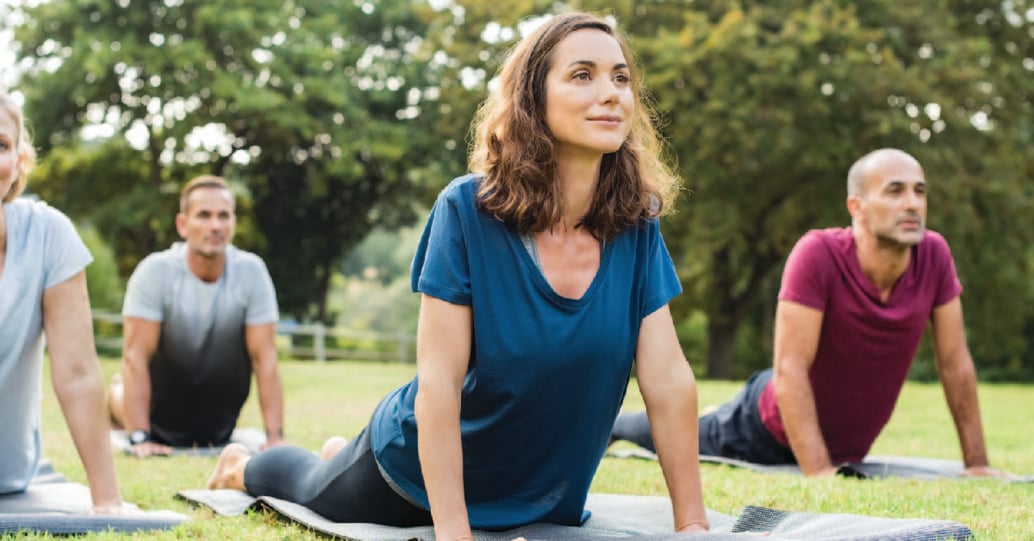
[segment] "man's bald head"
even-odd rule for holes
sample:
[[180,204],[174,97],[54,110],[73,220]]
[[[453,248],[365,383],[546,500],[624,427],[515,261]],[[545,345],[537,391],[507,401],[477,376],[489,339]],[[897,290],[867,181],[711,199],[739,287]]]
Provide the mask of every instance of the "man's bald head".
[[865,182],[873,172],[896,163],[908,163],[922,170],[918,160],[906,152],[893,148],[883,148],[868,153],[857,160],[850,168],[847,177],[847,193],[848,197],[860,196],[864,194],[866,189]]

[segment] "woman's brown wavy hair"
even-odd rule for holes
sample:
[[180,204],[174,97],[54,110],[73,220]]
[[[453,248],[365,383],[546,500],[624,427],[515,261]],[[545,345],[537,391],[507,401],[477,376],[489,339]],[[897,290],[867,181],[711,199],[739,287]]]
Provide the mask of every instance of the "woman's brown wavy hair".
[[515,46],[499,72],[499,86],[481,106],[472,126],[474,137],[470,158],[470,170],[485,176],[478,190],[478,203],[480,208],[523,233],[544,231],[559,223],[562,217],[562,198],[557,181],[556,141],[546,124],[546,79],[556,46],[571,33],[583,29],[594,29],[607,33],[617,41],[629,66],[634,103],[634,114],[629,135],[618,150],[603,156],[597,188],[589,209],[576,226],[585,228],[598,239],[611,239],[622,230],[668,212],[680,181],[662,159],[662,146],[654,123],[655,113],[647,98],[639,68],[624,36],[600,18],[586,13],[569,13],[555,16]]
[[15,102],[10,95],[0,92],[0,109],[6,112],[14,121],[17,131],[16,140],[12,142],[18,155],[22,158],[19,167],[17,177],[6,194],[2,198],[3,203],[13,201],[25,190],[28,175],[35,164],[36,153],[26,129],[22,107]]

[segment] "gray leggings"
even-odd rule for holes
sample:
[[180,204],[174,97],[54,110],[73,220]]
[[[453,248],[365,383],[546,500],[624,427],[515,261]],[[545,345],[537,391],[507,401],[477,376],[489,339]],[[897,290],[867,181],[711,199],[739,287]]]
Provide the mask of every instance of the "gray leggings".
[[273,447],[254,456],[247,464],[244,475],[244,482],[247,492],[254,496],[270,496],[296,503],[310,509],[328,519],[337,522],[365,522],[400,527],[432,525],[430,512],[411,503],[395,492],[383,477],[374,458],[367,429],[365,429],[327,462],[305,449],[287,446]]

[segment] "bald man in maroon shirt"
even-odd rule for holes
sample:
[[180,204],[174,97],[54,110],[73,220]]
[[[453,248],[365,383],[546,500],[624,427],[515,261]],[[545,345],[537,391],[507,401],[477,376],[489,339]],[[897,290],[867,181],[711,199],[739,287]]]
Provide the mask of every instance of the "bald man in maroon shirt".
[[[766,464],[797,463],[805,476],[835,475],[839,464],[862,461],[890,417],[928,322],[931,326],[938,373],[959,435],[966,476],[1004,475],[989,466],[977,396],[977,376],[965,337],[960,296],[962,290],[948,244],[942,236],[925,228],[927,206],[925,174],[917,159],[899,149],[879,149],[863,156],[848,170],[846,206],[852,218],[850,227],[808,231],[796,244],[784,268],[776,314],[774,368],[754,375],[734,399],[700,418],[700,453]],[[622,414],[615,424],[614,439],[627,439],[652,450],[652,440],[645,414]]]

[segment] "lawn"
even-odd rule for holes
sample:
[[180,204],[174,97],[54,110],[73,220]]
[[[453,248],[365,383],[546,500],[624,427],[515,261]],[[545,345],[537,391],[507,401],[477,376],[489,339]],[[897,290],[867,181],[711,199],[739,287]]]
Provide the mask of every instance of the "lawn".
[[[705,504],[710,509],[735,516],[747,504],[797,511],[851,513],[876,516],[951,519],[967,524],[983,540],[1011,540],[1034,539],[1034,484],[1007,484],[993,480],[943,481],[862,481],[838,478],[819,480],[762,474],[706,464],[702,470]],[[378,400],[389,390],[412,377],[413,365],[348,362],[323,363],[286,361],[281,364],[286,396],[286,436],[291,443],[317,450],[328,435],[352,436],[361,429]],[[123,497],[145,509],[169,509],[191,515],[196,519],[171,531],[132,536],[108,534],[88,536],[104,540],[136,538],[159,539],[323,539],[264,514],[218,519],[206,511],[193,509],[173,497],[177,490],[202,487],[213,466],[215,458],[182,457],[139,460],[117,454],[116,463]],[[958,459],[958,442],[939,385],[908,383],[893,418],[871,452],[875,453]],[[980,391],[986,437],[993,466],[1017,473],[1034,475],[1034,454],[1027,436],[1034,428],[1034,388],[1029,385],[982,385]],[[660,495],[666,494],[658,464],[642,460],[605,458],[592,487],[594,492]],[[49,385],[44,387],[43,451],[70,480],[86,481]],[[701,405],[721,403],[737,391],[739,383],[700,381]],[[242,413],[241,425],[262,427],[254,394]],[[641,410],[641,400],[633,381],[624,409]],[[107,375],[118,369],[118,361],[107,358],[101,362]]]

